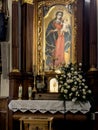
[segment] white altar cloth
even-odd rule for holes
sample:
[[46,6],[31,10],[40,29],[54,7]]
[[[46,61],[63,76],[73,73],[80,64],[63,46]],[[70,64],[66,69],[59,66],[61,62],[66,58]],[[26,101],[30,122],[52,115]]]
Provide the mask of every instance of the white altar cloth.
[[91,106],[89,102],[84,103],[80,102],[78,102],[66,101],[65,104],[66,104],[64,108],[64,102],[59,100],[11,100],[8,106],[10,107],[8,108],[14,112],[18,111],[18,110],[22,112],[30,111],[30,112],[34,113],[38,111],[42,113],[49,112],[53,114],[57,112],[59,112],[63,114],[69,111],[73,113],[80,112],[84,114],[90,111]]

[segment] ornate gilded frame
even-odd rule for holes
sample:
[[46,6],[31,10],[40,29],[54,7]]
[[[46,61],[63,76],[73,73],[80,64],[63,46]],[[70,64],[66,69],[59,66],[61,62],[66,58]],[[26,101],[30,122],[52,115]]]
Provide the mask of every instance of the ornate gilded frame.
[[76,45],[77,29],[77,19],[76,15],[77,5],[77,0],[49,0],[46,1],[44,0],[40,1],[36,1],[34,5],[34,12],[33,29],[34,27],[33,32],[33,63],[34,67],[36,64],[37,72],[38,74],[42,74],[44,68],[45,71],[45,59],[44,54],[45,56],[45,50],[43,48],[45,43],[44,41],[45,27],[43,23],[45,22],[43,22],[44,20],[44,16],[43,7],[49,8],[49,9],[53,7],[54,6],[59,6],[63,8],[64,7],[68,7],[66,6],[72,5],[73,10],[72,15],[72,43],[73,47],[72,52],[72,58],[71,62],[76,62],[77,57],[76,54]]

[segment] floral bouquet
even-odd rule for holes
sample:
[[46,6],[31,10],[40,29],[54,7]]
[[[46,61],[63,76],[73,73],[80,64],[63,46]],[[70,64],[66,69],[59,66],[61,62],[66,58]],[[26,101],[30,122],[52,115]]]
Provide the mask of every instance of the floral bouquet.
[[61,72],[62,73],[56,76],[59,84],[60,98],[64,100],[71,100],[75,102],[76,101],[83,101],[85,102],[89,100],[92,94],[91,90],[89,88],[86,83],[86,81],[84,77],[84,75],[81,68],[82,68],[82,63],[78,64],[80,65],[78,67],[77,64],[75,64],[69,63],[71,64],[63,65],[62,65],[61,69],[60,67]]

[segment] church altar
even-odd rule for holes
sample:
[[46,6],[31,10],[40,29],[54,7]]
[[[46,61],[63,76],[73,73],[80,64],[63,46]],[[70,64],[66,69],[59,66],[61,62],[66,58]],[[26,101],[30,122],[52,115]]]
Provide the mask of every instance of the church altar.
[[76,112],[80,112],[84,114],[85,114],[90,111],[91,106],[89,102],[84,102],[86,103],[81,102],[77,102],[67,101],[65,103],[65,107],[64,105],[64,101],[58,100],[11,100],[8,106],[9,106],[9,109],[14,112],[18,111],[18,110],[22,112],[30,111],[30,112],[34,113],[38,111],[41,113],[44,113],[49,112],[53,114],[57,113],[55,112],[60,112],[62,114],[69,112],[76,113]]

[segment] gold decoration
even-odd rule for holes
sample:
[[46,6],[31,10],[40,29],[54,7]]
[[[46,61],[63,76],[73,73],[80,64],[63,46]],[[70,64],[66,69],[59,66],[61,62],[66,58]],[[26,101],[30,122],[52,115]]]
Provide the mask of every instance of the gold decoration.
[[24,3],[33,4],[33,0],[23,0],[22,3]]
[[98,71],[97,67],[96,69],[94,65],[93,64],[89,70],[90,71]]
[[20,72],[19,69],[13,69],[12,72]]

